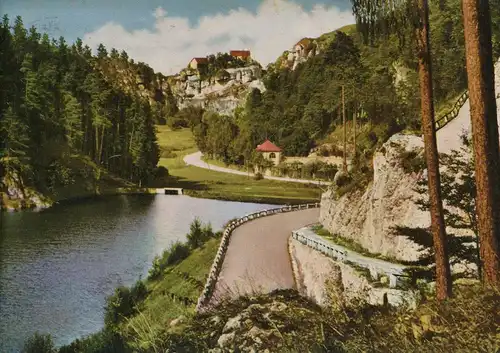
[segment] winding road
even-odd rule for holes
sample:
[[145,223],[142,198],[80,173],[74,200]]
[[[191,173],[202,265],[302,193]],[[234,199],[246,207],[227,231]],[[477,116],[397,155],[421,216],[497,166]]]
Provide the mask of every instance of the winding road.
[[[228,168],[221,167],[210,164],[202,160],[203,153],[199,151],[194,153],[187,155],[183,159],[186,164],[215,171],[234,174],[248,176],[248,173]],[[282,181],[309,184],[323,185],[327,185],[328,183],[324,181],[313,180],[301,179],[297,179],[285,177],[264,176],[265,179]],[[253,175],[251,172],[250,174],[252,177]]]
[[231,235],[230,242],[214,292],[208,306],[215,305],[223,298],[234,298],[244,294],[265,293],[278,289],[295,288],[294,280],[288,246],[288,241],[292,231],[313,223],[317,222],[319,217],[319,208],[277,214],[270,216],[259,218],[244,224],[236,229]]

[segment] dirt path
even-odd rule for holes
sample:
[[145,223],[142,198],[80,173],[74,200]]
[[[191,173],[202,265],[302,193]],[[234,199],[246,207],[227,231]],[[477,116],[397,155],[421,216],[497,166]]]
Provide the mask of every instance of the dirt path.
[[291,234],[292,230],[296,230],[306,225],[317,222],[319,217],[319,209],[316,208],[268,216],[246,223],[235,230],[232,235],[219,278],[210,305],[216,304],[220,298],[229,296],[234,297],[255,292],[266,293],[279,288],[295,288],[288,247],[288,240]]
[[[186,155],[183,160],[186,164],[202,168],[220,172],[235,174],[239,175],[248,176],[248,173],[228,168],[221,167],[210,164],[202,160],[202,153],[198,151],[192,154]],[[280,181],[301,183],[308,184],[327,185],[329,182],[322,181],[301,179],[297,179],[285,177],[264,176],[265,179],[276,180]]]

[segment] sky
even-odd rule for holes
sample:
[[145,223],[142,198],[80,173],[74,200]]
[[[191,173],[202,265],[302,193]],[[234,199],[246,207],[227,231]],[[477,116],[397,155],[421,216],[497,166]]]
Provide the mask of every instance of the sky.
[[289,49],[302,37],[315,37],[354,22],[349,1],[345,0],[0,0],[0,13],[8,14],[11,19],[18,15],[22,16],[25,26],[34,26],[53,37],[63,36],[70,43],[79,37],[94,50],[101,42],[109,49],[113,47],[125,51],[136,61],[145,62],[155,70],[168,75],[177,73],[188,64],[191,58],[233,50],[247,49],[252,51],[252,57],[264,65],[274,61],[285,50]]

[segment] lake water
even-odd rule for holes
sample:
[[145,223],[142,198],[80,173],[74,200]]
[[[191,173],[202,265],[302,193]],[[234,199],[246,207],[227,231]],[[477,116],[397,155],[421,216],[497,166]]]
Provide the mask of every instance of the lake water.
[[0,353],[19,352],[26,338],[36,331],[52,334],[57,345],[66,344],[77,338],[97,331],[103,327],[103,310],[106,296],[111,294],[118,285],[132,285],[140,276],[145,277],[154,257],[176,240],[184,240],[190,224],[197,215],[204,222],[210,222],[215,230],[219,230],[227,220],[255,211],[276,206],[201,199],[184,196],[157,195],[153,196],[138,195],[109,197],[60,205],[41,212],[1,213],[0,221]]

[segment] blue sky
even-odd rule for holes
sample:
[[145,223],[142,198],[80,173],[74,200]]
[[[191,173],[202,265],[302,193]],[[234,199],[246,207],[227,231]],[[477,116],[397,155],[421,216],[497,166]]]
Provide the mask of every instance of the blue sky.
[[294,41],[306,36],[315,36],[353,22],[349,2],[340,0],[74,0],[0,0],[0,10],[12,18],[21,14],[26,26],[33,25],[54,37],[64,36],[70,43],[79,37],[94,48],[101,41],[107,46],[127,50],[131,56],[147,63],[157,70],[167,73],[172,73],[184,66],[184,62],[193,56],[205,55],[211,52],[223,51],[233,49],[249,49],[256,53],[256,58],[266,64],[292,45]]

